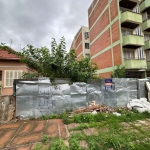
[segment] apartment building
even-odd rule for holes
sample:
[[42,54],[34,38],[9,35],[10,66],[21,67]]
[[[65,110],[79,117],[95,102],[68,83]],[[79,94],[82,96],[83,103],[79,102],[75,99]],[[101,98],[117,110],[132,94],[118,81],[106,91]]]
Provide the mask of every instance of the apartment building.
[[90,55],[90,43],[89,32],[89,28],[87,27],[82,26],[75,36],[71,46],[71,49],[75,49],[77,57],[77,60],[79,60],[83,57],[89,57]]
[[111,76],[111,72],[115,69],[117,65],[121,65],[125,66],[126,72],[126,77],[133,78],[131,77],[138,78],[142,78],[150,75],[150,51],[149,53],[150,47],[150,6],[150,0],[94,0],[88,10],[89,25],[90,41],[90,46],[91,60],[99,65],[98,66],[97,75],[106,78]]

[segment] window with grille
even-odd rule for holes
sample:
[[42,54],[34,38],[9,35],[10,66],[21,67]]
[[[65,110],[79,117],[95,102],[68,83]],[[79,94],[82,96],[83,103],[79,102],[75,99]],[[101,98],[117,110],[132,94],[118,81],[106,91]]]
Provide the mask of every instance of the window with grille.
[[85,32],[85,37],[86,39],[89,38],[89,32]]
[[89,49],[89,43],[85,43],[85,49]]
[[22,70],[5,70],[5,85],[4,83],[5,87],[13,87],[13,80],[16,79],[20,79],[22,75]]

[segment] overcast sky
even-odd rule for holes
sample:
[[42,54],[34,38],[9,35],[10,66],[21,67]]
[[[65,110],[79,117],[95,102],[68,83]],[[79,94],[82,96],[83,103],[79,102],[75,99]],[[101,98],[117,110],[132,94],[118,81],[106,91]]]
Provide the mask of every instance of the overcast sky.
[[33,45],[35,47],[48,46],[46,47],[50,48],[51,38],[54,37],[58,42],[63,35],[65,37],[67,46],[67,50],[69,49],[72,41],[75,35],[81,26],[88,26],[88,9],[93,0],[0,0],[0,42],[6,43],[9,47],[12,40],[11,47],[17,51],[29,44]]

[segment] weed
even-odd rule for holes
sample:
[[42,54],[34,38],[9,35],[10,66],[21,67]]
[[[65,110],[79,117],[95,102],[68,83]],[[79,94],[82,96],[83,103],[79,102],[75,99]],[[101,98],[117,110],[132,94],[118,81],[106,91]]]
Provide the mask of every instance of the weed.
[[36,118],[32,117],[29,117],[29,120],[34,120]]
[[73,137],[72,138],[71,137],[69,141],[70,145],[70,150],[80,150],[79,141],[77,138]]
[[40,119],[45,120],[52,119],[56,119],[60,118],[60,115],[56,114],[52,114],[54,115],[46,115],[41,117]]
[[39,143],[37,143],[33,149],[34,150],[41,150],[42,149],[42,145]]
[[69,150],[69,149],[65,144],[62,139],[60,139],[54,138],[49,148],[47,149],[50,150]]
[[109,148],[114,148],[116,150],[120,150],[121,149],[123,144],[124,144],[124,142],[121,137],[117,136],[113,134],[111,135],[109,135],[106,139],[105,144],[104,142],[104,147]]
[[43,144],[48,144],[50,139],[47,135],[43,135],[41,140]]

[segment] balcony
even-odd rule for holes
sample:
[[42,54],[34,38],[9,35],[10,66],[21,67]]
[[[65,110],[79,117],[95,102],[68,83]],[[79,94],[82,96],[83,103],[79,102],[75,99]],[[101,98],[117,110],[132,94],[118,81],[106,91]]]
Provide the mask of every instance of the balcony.
[[144,50],[150,50],[150,40],[146,41],[144,46]]
[[140,5],[140,9],[141,13],[143,13],[148,12],[146,13],[150,14],[150,1],[148,0],[143,1]]
[[144,37],[135,35],[127,35],[123,36],[123,45],[122,43],[123,47],[124,48],[136,49],[142,46],[144,46]]
[[150,69],[150,61],[147,61],[147,69]]
[[141,26],[143,31],[145,31],[150,32],[150,19],[149,19],[145,21],[144,21]]
[[137,7],[135,6],[141,2],[141,0],[120,0],[119,4],[120,6],[121,7],[132,10],[134,7]]
[[121,27],[127,28],[134,29],[139,26],[140,23],[141,25],[142,21],[142,15],[128,11],[126,11],[122,13],[121,16]]
[[147,63],[146,59],[126,59],[124,60],[125,64],[125,69],[147,69]]

